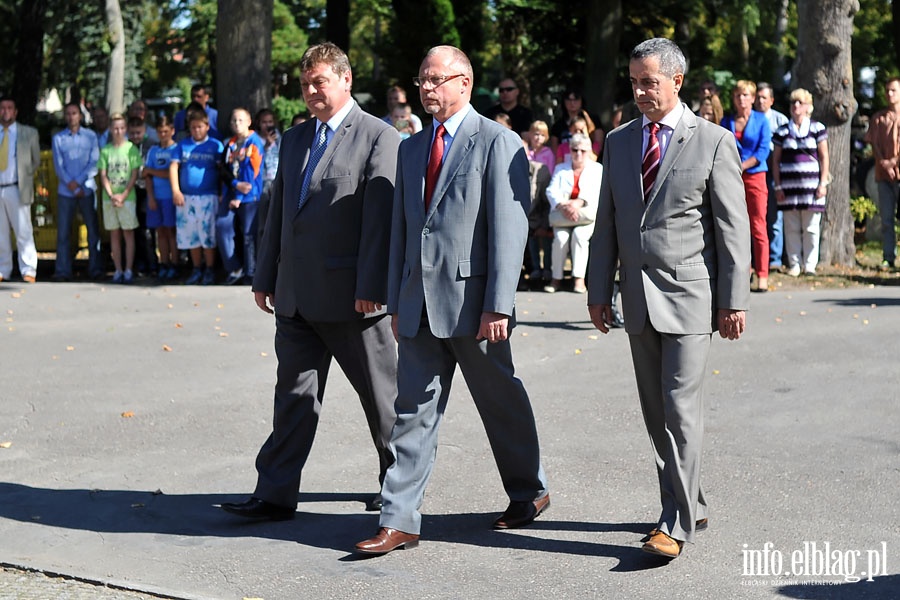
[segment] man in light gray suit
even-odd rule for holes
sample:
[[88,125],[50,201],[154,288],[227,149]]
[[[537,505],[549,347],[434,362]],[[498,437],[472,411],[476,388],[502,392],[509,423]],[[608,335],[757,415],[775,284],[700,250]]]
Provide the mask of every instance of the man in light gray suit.
[[12,98],[4,97],[0,99],[0,281],[10,279],[14,264],[10,229],[15,236],[19,270],[24,282],[35,283],[38,261],[32,226],[31,206],[34,201],[34,176],[40,165],[39,137],[36,129],[16,122],[17,110],[15,102]]
[[619,265],[625,325],[630,341],[642,410],[655,455],[663,507],[657,525],[644,540],[643,550],[668,558],[678,557],[685,541],[693,541],[695,531],[707,526],[707,507],[699,480],[703,430],[702,388],[712,334],[717,329],[723,338],[737,339],[744,330],[749,293],[750,238],[739,159],[731,132],[694,116],[678,98],[685,71],[685,59],[677,45],[668,40],[657,38],[639,44],[631,53],[630,76],[634,98],[643,116],[609,133],[603,155],[604,179],[591,249],[588,304],[592,322],[604,334],[612,323],[612,294],[617,261]]
[[515,375],[508,335],[515,322],[514,301],[528,229],[526,214],[530,203],[529,166],[519,136],[476,113],[469,103],[473,86],[472,67],[466,55],[455,47],[441,46],[429,50],[415,79],[424,108],[433,116],[433,123],[401,144],[397,172],[389,270],[388,309],[399,345],[397,420],[390,440],[397,459],[388,472],[383,487],[384,503],[377,535],[356,545],[358,553],[383,554],[398,548],[411,548],[418,544],[421,521],[420,508],[437,449],[438,428],[445,408],[455,367],[459,364],[482,419],[510,504],[493,525],[499,529],[526,526],[550,504],[541,462],[532,406],[522,383]]
[[[273,431],[257,455],[258,482],[253,496],[247,502],[222,504],[223,510],[248,518],[282,520],[294,517],[301,472],[312,447],[330,363],[334,357],[359,395],[379,458],[379,484],[394,458],[388,444],[395,417],[396,379],[396,346],[383,305],[387,299],[387,267],[396,162],[399,137],[395,129],[361,110],[351,96],[352,74],[347,55],[331,42],[309,47],[301,60],[302,95],[314,118],[285,132],[281,143],[279,167],[273,185],[268,218],[260,246],[253,290],[258,307],[276,317],[275,349],[278,359]],[[367,506],[371,511],[380,508],[380,495]]]

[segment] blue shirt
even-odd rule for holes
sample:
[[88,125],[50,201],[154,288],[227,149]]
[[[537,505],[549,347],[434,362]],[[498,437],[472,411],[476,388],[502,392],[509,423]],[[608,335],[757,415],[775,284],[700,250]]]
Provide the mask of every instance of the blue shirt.
[[[145,163],[146,167],[153,169],[160,169],[168,171],[170,165],[178,148],[178,144],[174,144],[166,148],[158,146],[153,146],[148,153],[147,158]],[[173,195],[171,185],[168,176],[164,178],[153,176],[152,180],[154,196],[155,199],[172,199]]]
[[208,136],[202,142],[196,142],[190,137],[181,140],[177,145],[172,157],[172,161],[180,163],[179,182],[182,194],[195,195],[218,195],[220,189],[219,168],[222,159],[223,147],[221,142]]
[[97,164],[99,157],[99,149],[97,136],[93,131],[80,126],[76,134],[71,129],[67,128],[52,137],[52,150],[54,167],[59,181],[58,188],[58,195],[66,197],[75,197],[78,190],[70,190],[68,186],[69,182],[74,181],[87,194],[93,193],[96,189]]
[[[741,162],[748,160],[751,156],[756,158],[759,164],[746,170],[747,175],[767,171],[767,159],[771,150],[772,131],[767,118],[762,112],[752,110],[745,126],[740,140],[736,140]],[[730,115],[723,118],[721,125],[735,134],[734,117]]]

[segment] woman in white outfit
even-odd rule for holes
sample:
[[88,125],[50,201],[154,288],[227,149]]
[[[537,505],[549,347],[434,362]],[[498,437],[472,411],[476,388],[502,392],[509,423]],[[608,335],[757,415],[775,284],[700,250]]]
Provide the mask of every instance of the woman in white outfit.
[[559,290],[562,282],[564,265],[567,255],[571,250],[572,272],[575,293],[584,293],[586,289],[584,280],[589,252],[589,242],[594,230],[594,223],[600,192],[603,169],[601,164],[593,160],[591,140],[583,134],[573,134],[570,140],[571,162],[557,165],[547,190],[547,195],[551,208],[551,223],[554,228],[552,254],[552,281],[544,290],[551,293]]

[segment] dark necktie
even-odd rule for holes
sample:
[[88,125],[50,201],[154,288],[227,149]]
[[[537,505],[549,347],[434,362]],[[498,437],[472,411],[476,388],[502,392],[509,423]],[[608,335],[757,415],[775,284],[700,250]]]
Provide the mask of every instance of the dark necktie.
[[426,173],[424,202],[426,211],[429,209],[433,193],[441,170],[444,151],[444,141],[443,136],[445,132],[445,128],[443,124],[439,124],[437,128],[431,149],[429,160]]
[[660,144],[657,135],[660,128],[658,123],[652,122],[648,124],[649,136],[647,147],[642,162],[642,172],[643,196],[645,204],[649,199],[650,193],[653,187],[659,168],[661,153]]
[[318,131],[314,146],[313,147],[305,171],[298,202],[298,210],[300,210],[307,201],[312,175],[318,163],[324,154],[327,144],[327,123],[322,123]]

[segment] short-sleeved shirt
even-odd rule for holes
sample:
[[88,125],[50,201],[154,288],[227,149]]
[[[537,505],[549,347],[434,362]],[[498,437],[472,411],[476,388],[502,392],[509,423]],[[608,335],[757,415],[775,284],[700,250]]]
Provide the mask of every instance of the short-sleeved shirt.
[[[98,171],[105,171],[113,194],[119,194],[125,190],[134,169],[139,169],[142,165],[140,150],[127,139],[122,145],[116,146],[111,143],[100,149],[100,156],[97,165]],[[133,187],[126,199],[127,202],[136,201],[136,195]]]
[[[177,148],[177,144],[173,144],[165,148],[158,146],[153,146],[149,151],[145,165],[148,168],[168,171],[169,166],[172,161]],[[155,199],[170,199],[173,197],[171,185],[168,176],[164,177],[153,176],[152,180],[154,196]]]
[[172,161],[180,163],[179,183],[182,194],[199,195],[218,194],[220,189],[219,166],[222,160],[223,144],[217,140],[209,137],[198,143],[189,136],[178,143],[172,157]]

